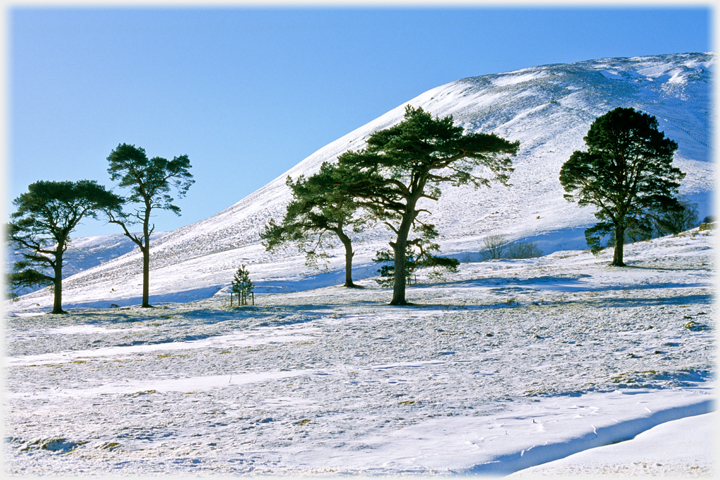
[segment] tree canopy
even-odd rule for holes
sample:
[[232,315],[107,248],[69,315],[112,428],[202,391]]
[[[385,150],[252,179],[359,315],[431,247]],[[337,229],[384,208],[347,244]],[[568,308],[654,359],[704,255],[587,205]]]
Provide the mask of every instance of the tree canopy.
[[602,246],[602,237],[612,233],[614,247],[614,256],[611,265],[624,266],[624,244],[628,227],[641,222],[645,216],[654,215],[659,218],[659,213],[681,211],[683,207],[675,196],[685,174],[671,164],[678,145],[658,130],[658,122],[655,117],[629,108],[619,107],[595,119],[584,139],[588,151],[575,151],[562,167],[560,173],[560,182],[567,193],[563,196],[568,200],[577,202],[579,206],[594,206],[596,210],[595,216],[600,222],[585,231],[587,242],[593,251],[598,251]]
[[[183,197],[194,182],[189,171],[191,167],[187,154],[169,160],[159,157],[148,158],[144,149],[127,144],[120,144],[107,158],[109,165],[108,172],[113,181],[118,181],[118,185],[129,189],[129,194],[124,200],[125,206],[129,203],[136,204],[134,211],[127,212],[119,208],[106,210],[111,222],[120,225],[125,235],[138,245],[143,255],[143,280],[142,307],[149,307],[149,275],[150,253],[150,236],[156,227],[151,222],[151,212],[158,209],[168,210],[180,216],[180,208],[173,204],[174,200],[170,193],[174,187],[178,197]],[[142,225],[142,232],[138,234],[131,233],[129,227],[135,224]]]
[[397,237],[390,244],[394,255],[393,305],[405,305],[407,237],[416,223],[432,225],[418,220],[418,214],[427,210],[417,206],[421,199],[438,200],[441,194],[440,185],[445,183],[455,186],[470,184],[476,187],[489,186],[492,180],[506,185],[513,169],[510,157],[516,153],[520,142],[510,142],[494,134],[464,133],[463,128],[454,124],[453,117],[435,118],[423,109],[407,106],[403,121],[391,127],[374,132],[367,140],[367,148],[359,151],[347,151],[338,157],[339,168],[344,171],[343,192],[357,199],[365,207],[382,213],[382,219]]
[[6,227],[9,244],[20,251],[23,259],[15,263],[13,270],[9,277],[9,283],[13,289],[52,285],[54,292],[54,301],[52,313],[64,313],[62,309],[62,278],[63,256],[71,240],[70,235],[83,218],[96,217],[99,210],[118,208],[123,200],[94,181],[83,180],[76,182],[39,181],[30,185],[27,192],[22,194],[12,202],[17,209],[11,216],[12,220]]
[[353,197],[344,193],[339,187],[343,181],[343,173],[337,166],[324,161],[318,173],[306,178],[303,174],[295,181],[288,177],[286,183],[292,192],[292,201],[287,205],[285,216],[279,225],[272,219],[260,235],[267,249],[271,251],[286,243],[293,243],[306,254],[307,264],[316,267],[318,259],[327,257],[324,250],[330,246],[332,238],[336,237],[343,244],[345,251],[345,287],[356,287],[352,280],[352,259],[354,255],[352,248],[352,241],[346,230],[351,229],[355,231],[362,225],[367,223],[369,217],[358,214],[358,204]]

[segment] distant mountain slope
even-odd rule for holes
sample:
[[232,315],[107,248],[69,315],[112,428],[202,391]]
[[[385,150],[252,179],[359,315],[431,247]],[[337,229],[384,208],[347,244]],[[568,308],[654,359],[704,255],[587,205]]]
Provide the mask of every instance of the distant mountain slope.
[[[93,267],[109,261],[132,251],[137,248],[136,244],[123,234],[111,234],[99,236],[72,238],[64,257],[63,275],[66,278]],[[16,251],[7,251],[6,271],[11,271],[14,264],[21,259],[21,255]],[[167,232],[156,232],[151,235],[151,243],[161,237]],[[27,293],[34,289],[26,289]]]
[[[420,106],[438,116],[453,115],[456,122],[471,131],[494,133],[521,144],[510,186],[476,190],[469,187],[446,187],[439,202],[427,201],[445,253],[471,259],[481,248],[483,237],[501,232],[512,239],[533,239],[547,253],[557,250],[585,248],[583,230],[594,222],[593,211],[565,201],[558,177],[560,168],[573,151],[584,147],[583,138],[594,118],[618,106],[633,107],[658,117],[661,130],[680,145],[675,164],[687,174],[680,193],[698,204],[701,218],[710,213],[710,197],[714,183],[714,171],[710,155],[710,103],[712,54],[692,53],[630,58],[612,58],[528,68],[511,72],[463,79],[432,89],[318,150],[285,174],[216,215],[163,235],[152,248],[151,300],[187,300],[208,296],[228,285],[239,263],[246,263],[261,290],[291,289],[340,282],[341,259],[332,260],[329,273],[319,276],[306,270],[302,259],[292,247],[274,256],[265,252],[257,236],[270,218],[281,218],[290,196],[284,178],[315,173],[323,161],[333,161],[345,150],[362,148],[369,133],[401,121],[406,104]],[[77,274],[65,282],[65,298],[68,305],[93,305],[137,303],[141,288],[141,257],[133,252]],[[376,249],[386,246],[390,236],[380,227],[355,235],[357,275],[368,276],[376,270],[370,260]],[[18,309],[31,304],[50,305],[49,292],[35,292],[15,303]]]

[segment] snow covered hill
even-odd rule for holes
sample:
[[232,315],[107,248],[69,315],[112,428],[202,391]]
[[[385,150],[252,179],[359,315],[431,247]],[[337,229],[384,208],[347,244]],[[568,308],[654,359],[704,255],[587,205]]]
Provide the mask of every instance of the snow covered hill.
[[[699,205],[700,219],[710,213],[714,174],[710,149],[710,102],[712,54],[693,53],[631,58],[611,58],[529,68],[511,72],[463,79],[432,89],[406,103],[440,116],[453,115],[456,122],[470,131],[493,132],[509,140],[521,142],[510,187],[494,186],[488,189],[446,187],[439,202],[428,202],[444,254],[453,255],[462,260],[476,259],[485,235],[504,234],[509,238],[535,241],[544,252],[585,248],[583,230],[594,222],[593,212],[565,201],[558,177],[560,168],[573,151],[584,147],[583,138],[594,118],[618,106],[633,107],[658,117],[661,129],[680,146],[674,162],[687,174],[679,193]],[[288,172],[227,209],[207,219],[165,234],[152,247],[151,302],[191,300],[208,297],[227,287],[241,262],[248,265],[259,292],[289,291],[341,283],[343,262],[339,248],[325,273],[308,271],[294,247],[274,255],[266,253],[257,235],[271,218],[281,219],[290,196],[284,178],[315,173],[323,161],[331,161],[347,149],[362,149],[368,134],[402,120],[405,103],[315,152]],[[78,273],[64,281],[64,298],[66,307],[138,304],[141,291],[141,258],[137,252],[132,252]],[[377,267],[370,261],[376,250],[386,246],[390,236],[380,227],[354,236],[356,279],[373,275]],[[53,302],[49,290],[43,290],[23,296],[9,308],[17,313],[47,308]]]
[[[99,236],[72,238],[64,257],[65,265],[63,272],[67,278],[79,272],[101,264],[139,248],[130,239],[123,234],[111,234]],[[7,251],[8,256],[5,267],[10,271],[13,265],[22,258],[19,251]],[[167,232],[156,232],[151,235],[151,242],[156,240]]]

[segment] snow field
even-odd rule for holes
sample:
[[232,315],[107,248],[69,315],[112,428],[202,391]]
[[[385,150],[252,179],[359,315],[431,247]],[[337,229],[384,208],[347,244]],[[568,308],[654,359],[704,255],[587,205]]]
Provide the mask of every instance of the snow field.
[[607,267],[611,251],[594,258],[588,251],[564,251],[536,259],[461,264],[460,271],[434,284],[421,276],[407,292],[413,307],[387,306],[392,292],[377,287],[372,278],[361,281],[364,289],[329,287],[284,294],[259,295],[256,307],[229,308],[224,294],[186,304],[166,303],[153,308],[77,309],[67,316],[41,315],[7,318],[6,470],[13,474],[328,474],[508,473],[633,436],[665,421],[711,411],[713,395],[715,310],[713,303],[714,231],[695,231],[626,246],[628,268]]
[[693,416],[664,423],[641,433],[632,440],[587,450],[556,461],[522,470],[511,475],[515,477],[524,477],[537,478],[541,476],[575,476],[579,475],[592,476],[606,475],[621,476],[658,476],[678,478],[693,477],[713,477],[716,457],[715,429],[720,418],[717,412]]

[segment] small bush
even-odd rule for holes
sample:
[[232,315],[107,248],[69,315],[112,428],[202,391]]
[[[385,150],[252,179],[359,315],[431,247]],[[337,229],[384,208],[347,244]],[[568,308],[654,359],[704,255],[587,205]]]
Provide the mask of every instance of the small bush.
[[536,258],[542,256],[543,252],[538,248],[536,243],[532,242],[518,242],[508,246],[506,252],[506,258],[515,259]]
[[505,235],[501,234],[489,235],[483,239],[485,249],[481,255],[484,260],[493,259],[513,259],[534,258],[542,256],[543,252],[538,248],[536,243],[532,242],[516,242],[511,244]]
[[509,243],[506,236],[502,234],[487,235],[483,240],[485,248],[483,255],[483,259],[497,259],[504,258],[505,249]]
[[[247,305],[247,301],[250,296],[252,296],[254,305],[254,293],[253,295],[254,286],[249,276],[249,272],[243,263],[237,271],[231,285],[231,292],[237,295],[239,300],[239,305]],[[231,298],[231,305],[232,303],[232,296]]]

